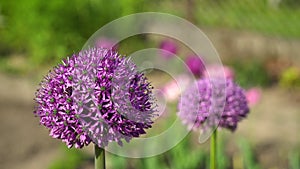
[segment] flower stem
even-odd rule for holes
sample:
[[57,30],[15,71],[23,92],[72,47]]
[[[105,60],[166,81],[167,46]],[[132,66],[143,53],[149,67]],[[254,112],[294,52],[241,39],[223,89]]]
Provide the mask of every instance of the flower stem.
[[103,169],[107,168],[105,166],[105,150],[102,148],[100,148],[95,144],[94,148],[95,146],[95,169]]
[[217,158],[217,129],[215,129],[211,137],[210,150],[210,169],[217,169],[216,156]]

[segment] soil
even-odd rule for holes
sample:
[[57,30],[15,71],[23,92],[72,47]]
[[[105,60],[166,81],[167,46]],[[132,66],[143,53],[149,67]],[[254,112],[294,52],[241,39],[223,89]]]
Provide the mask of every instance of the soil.
[[59,153],[59,142],[52,139],[48,136],[48,132],[44,127],[40,126],[37,118],[33,116],[35,86],[29,79],[12,77],[0,73],[0,80],[1,84],[0,93],[0,111],[1,115],[0,122],[0,133],[1,137],[0,144],[0,168],[7,169],[45,169],[52,162]]

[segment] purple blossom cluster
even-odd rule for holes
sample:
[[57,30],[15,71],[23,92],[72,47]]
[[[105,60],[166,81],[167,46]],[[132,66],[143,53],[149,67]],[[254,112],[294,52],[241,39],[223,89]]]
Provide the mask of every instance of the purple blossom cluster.
[[[144,74],[137,72],[134,64],[128,59],[122,57],[114,51],[101,48],[92,48],[74,55],[64,60],[63,63],[54,68],[44,79],[41,83],[41,87],[36,93],[36,98],[37,106],[34,114],[40,118],[40,123],[50,130],[50,136],[61,140],[66,143],[69,148],[73,146],[80,148],[93,142],[99,146],[103,147],[107,146],[109,142],[118,142],[121,146],[123,138],[127,142],[133,137],[138,137],[146,132],[144,130],[150,128],[152,123],[151,119],[154,115],[155,110],[151,87]],[[126,102],[122,102],[117,98],[127,98]]]
[[233,131],[237,128],[237,123],[247,116],[249,110],[244,90],[232,81],[233,80],[227,79],[225,83],[222,80],[213,78],[211,79],[204,78],[199,80],[193,85],[183,93],[182,97],[179,103],[179,110],[178,114],[182,121],[191,128],[199,128],[204,130],[209,127],[210,128],[220,126],[218,127],[226,128]]

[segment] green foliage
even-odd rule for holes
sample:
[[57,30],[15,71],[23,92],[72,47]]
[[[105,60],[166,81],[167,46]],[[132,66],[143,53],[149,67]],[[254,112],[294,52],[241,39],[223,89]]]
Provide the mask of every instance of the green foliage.
[[280,81],[279,82],[281,86],[288,88],[296,88],[296,87],[300,88],[300,70],[298,68],[294,67],[290,67],[284,71],[283,72],[280,78]]
[[[268,35],[282,36],[287,37],[300,37],[300,22],[298,22],[298,18],[300,18],[300,8],[294,8],[294,5],[280,5],[277,9],[269,5],[266,0],[242,0],[244,1],[234,0],[217,1],[201,0],[203,1],[198,1],[196,17],[200,25],[207,26],[240,29],[253,31],[262,32]],[[295,0],[286,0],[282,2],[288,1],[296,1],[299,5],[299,1]]]
[[236,61],[232,61],[232,63],[229,63],[234,69],[237,83],[241,85],[243,87],[247,88],[255,86],[263,86],[263,87],[267,86],[271,84],[271,79],[268,74],[262,62],[251,60],[247,60],[246,62]]
[[[120,157],[114,155],[109,159],[113,161],[111,163],[111,168],[137,168],[150,169],[154,168],[165,169],[204,169],[209,168],[209,152],[202,148],[200,144],[192,144],[191,136],[189,135],[176,146],[167,152],[163,154],[153,157],[141,159],[132,159]],[[224,143],[218,142],[218,169],[226,169],[230,168],[229,160],[224,150]]]
[[12,67],[8,65],[7,60],[0,57],[0,71],[4,71],[9,74],[20,74],[21,72],[21,70],[19,69],[12,68]]
[[[39,0],[0,0],[0,57],[9,56],[16,53],[22,55],[31,67],[42,66],[49,63],[58,62],[60,59],[79,51],[88,38],[103,25],[115,19],[128,14],[147,11],[155,11],[172,13],[184,17],[188,13],[187,3],[183,1],[169,1],[165,0],[161,1],[156,0],[152,1],[138,0],[113,0],[108,2],[105,0],[89,0],[85,1],[79,0],[67,1],[53,0],[46,3]],[[266,0],[247,0],[243,1],[233,0],[217,0],[211,1],[207,0],[195,1],[194,12],[197,23],[203,26],[221,27],[239,29],[243,29],[261,32],[272,35],[290,37],[300,37],[300,22],[297,21],[300,16],[300,8],[297,8],[298,0],[283,0],[278,9],[271,8],[268,4]],[[137,39],[133,47],[141,44]]]
[[163,169],[167,169],[168,167],[167,168],[166,164],[161,157],[164,157],[162,156],[156,156],[158,157],[153,157],[142,159],[141,160],[141,165],[142,163],[141,167],[138,168],[150,169],[157,168]]
[[127,165],[127,158],[121,157],[111,154],[106,153],[106,160],[107,166],[110,166],[110,168],[125,168],[127,167],[123,167]]
[[247,141],[243,139],[242,139],[240,140],[239,141],[239,147],[242,153],[244,163],[245,169],[261,169],[260,165],[257,162],[255,158],[255,156],[253,152],[253,150],[251,146],[248,141]]
[[189,135],[179,144],[167,153],[165,154],[168,158],[170,162],[170,168],[175,169],[188,169],[201,168],[205,166],[207,157],[209,157],[208,153],[204,150],[199,149],[199,146],[197,149],[196,145],[191,145],[190,139]]
[[[146,158],[140,159],[136,159],[126,158],[111,154],[106,151],[106,162],[108,168],[116,168],[133,169],[137,168],[150,169],[156,168],[163,169],[209,169],[209,154],[208,150],[204,147],[205,145],[196,144],[192,139],[196,139],[189,134],[188,136],[172,149],[165,153],[157,156]],[[77,169],[81,167],[84,162],[86,164],[87,160],[93,158],[88,158],[81,150],[64,148],[62,149],[64,153],[62,158],[58,160],[53,162],[51,166],[47,169]],[[258,161],[252,145],[245,139],[242,138],[238,140],[237,144],[239,148],[236,153],[239,160],[241,158],[244,166],[239,166],[248,169],[261,169],[262,167]],[[218,156],[217,154],[218,169],[229,169],[235,166],[232,166],[229,154],[225,153],[224,149],[227,144],[226,140],[224,141],[223,137],[219,137],[218,140]],[[291,151],[288,157],[289,167],[291,169],[299,169],[300,165],[300,157],[299,152],[295,151]],[[93,161],[88,161],[90,163],[89,166],[93,165]]]
[[299,169],[300,167],[300,153],[298,152],[291,152],[289,156],[289,168],[292,169]]
[[225,144],[223,140],[222,141],[222,137],[217,138],[219,139],[217,143],[218,150],[217,155],[217,159],[218,169],[226,169],[230,168],[230,161],[228,156],[225,152],[224,150],[225,146]]
[[53,162],[48,169],[74,169],[78,168],[79,165],[83,163],[83,162],[86,158],[86,155],[81,152],[81,151],[74,148],[70,149],[65,148],[63,149],[64,154],[62,158],[58,159],[58,160]]
[[292,8],[296,8],[300,6],[300,1],[298,0],[282,0],[281,4],[282,2],[282,5],[285,5]]
[[27,56],[31,63],[39,64],[51,62],[59,60],[67,55],[71,55],[74,52],[79,51],[87,39],[97,30],[103,25],[119,17],[142,10],[143,6],[143,0],[116,0],[108,2],[104,0],[93,0],[85,1],[79,0],[67,1],[53,0],[46,3],[38,0],[23,0],[19,1],[13,0],[11,1],[1,1],[0,5],[5,19],[4,27],[0,29],[0,44],[3,45],[0,54],[8,54],[11,52],[16,52],[24,54]]

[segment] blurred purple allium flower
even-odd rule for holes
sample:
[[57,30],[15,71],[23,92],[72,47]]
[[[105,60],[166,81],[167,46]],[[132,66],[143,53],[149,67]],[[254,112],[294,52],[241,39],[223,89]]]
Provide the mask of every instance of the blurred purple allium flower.
[[[36,93],[36,98],[37,106],[34,114],[40,118],[40,124],[46,126],[50,131],[50,136],[61,140],[66,143],[69,148],[73,146],[80,148],[88,144],[92,141],[99,146],[104,147],[110,142],[115,141],[122,145],[122,139],[128,141],[133,137],[137,137],[145,133],[145,129],[150,128],[152,123],[151,119],[154,115],[154,110],[152,92],[152,88],[146,78],[142,73],[137,72],[134,64],[114,51],[101,48],[93,48],[73,55],[65,60],[46,76],[41,83],[41,87]],[[130,99],[125,103],[118,101],[117,96]],[[115,91],[118,88],[122,88],[123,96],[118,96]],[[121,79],[116,75],[121,75],[123,79],[127,79],[126,83],[116,83]],[[130,112],[123,112],[128,110]]]
[[217,78],[223,75],[223,72],[225,77],[225,78],[230,79],[232,79],[232,81],[235,77],[235,73],[233,69],[228,66],[218,65],[210,65],[206,67],[206,71],[204,71],[203,76],[205,78]]
[[170,59],[176,55],[174,54],[178,54],[177,53],[178,48],[176,43],[172,40],[166,39],[167,40],[163,40],[160,44],[159,48],[161,49],[160,53],[162,57],[163,56],[166,59]]
[[190,70],[195,76],[200,77],[203,73],[205,70],[205,66],[203,62],[199,56],[195,55],[190,55],[186,58],[185,62]]
[[118,48],[117,41],[111,38],[102,37],[98,39],[97,40],[95,44],[95,46],[99,48],[103,48],[117,50]]
[[244,118],[245,118],[249,111],[247,103],[247,99],[245,95],[244,90],[236,84],[231,80],[226,80],[226,86],[221,80],[217,79],[209,79],[205,78],[199,80],[193,85],[189,88],[183,94],[178,106],[179,110],[178,115],[182,120],[184,124],[188,125],[189,128],[199,128],[204,130],[208,127],[212,128],[217,126],[229,129],[233,132],[237,127],[238,122]]

